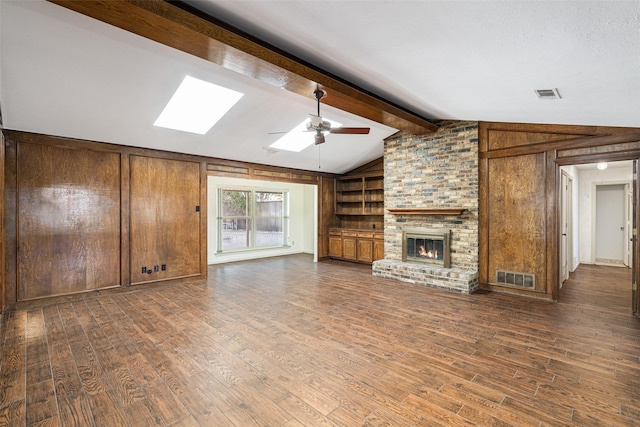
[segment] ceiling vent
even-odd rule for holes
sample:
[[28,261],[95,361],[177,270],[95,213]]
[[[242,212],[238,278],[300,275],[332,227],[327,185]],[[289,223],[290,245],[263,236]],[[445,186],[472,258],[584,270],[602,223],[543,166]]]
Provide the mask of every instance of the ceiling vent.
[[534,90],[539,99],[551,100],[556,99],[560,99],[561,97],[557,89],[555,88],[553,89],[540,89]]

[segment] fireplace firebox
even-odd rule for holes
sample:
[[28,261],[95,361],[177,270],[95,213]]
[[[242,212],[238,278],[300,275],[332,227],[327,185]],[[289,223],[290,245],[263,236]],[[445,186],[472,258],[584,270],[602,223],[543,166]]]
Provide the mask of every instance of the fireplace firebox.
[[405,229],[403,232],[402,262],[412,262],[438,265],[448,268],[450,267],[450,230],[444,231],[440,230],[420,229]]

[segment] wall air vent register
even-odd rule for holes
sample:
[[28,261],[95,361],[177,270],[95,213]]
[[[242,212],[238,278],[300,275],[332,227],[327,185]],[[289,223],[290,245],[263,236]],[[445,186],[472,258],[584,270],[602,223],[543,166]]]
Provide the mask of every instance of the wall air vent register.
[[535,289],[535,275],[529,273],[515,272],[500,270],[496,270],[496,283],[511,285],[517,287],[529,289]]

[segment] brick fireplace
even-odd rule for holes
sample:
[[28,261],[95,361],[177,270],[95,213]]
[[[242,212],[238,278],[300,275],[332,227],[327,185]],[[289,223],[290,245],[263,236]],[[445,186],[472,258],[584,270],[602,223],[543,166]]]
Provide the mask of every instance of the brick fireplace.
[[[443,122],[440,129],[435,133],[418,137],[399,136],[385,141],[384,162],[384,187],[385,209],[384,225],[385,259],[373,262],[373,275],[465,293],[473,293],[478,287],[478,122]],[[449,242],[447,267],[444,262],[415,262],[425,260],[407,259],[403,240],[416,230],[425,230],[429,233],[447,234]]]

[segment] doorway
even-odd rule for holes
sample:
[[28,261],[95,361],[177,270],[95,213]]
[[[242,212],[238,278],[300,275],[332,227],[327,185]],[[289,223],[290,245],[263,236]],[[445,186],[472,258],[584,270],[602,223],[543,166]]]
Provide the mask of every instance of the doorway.
[[[630,272],[629,267],[633,267],[633,218],[634,212],[633,161],[609,162],[606,169],[598,169],[595,164],[563,165],[559,171],[558,214],[558,295],[561,299],[565,292],[563,284],[566,280],[574,278],[576,270],[587,272],[597,271],[600,266],[610,268],[614,266]],[[629,299],[632,294],[632,284],[628,282],[619,287],[620,297]],[[586,266],[593,266],[593,268],[581,268]],[[604,280],[602,286],[607,285]]]
[[595,257],[595,264],[614,266],[627,266],[628,259],[625,254],[628,248],[627,227],[628,222],[626,204],[629,184],[606,184],[596,185],[595,210],[595,232],[593,242]]

